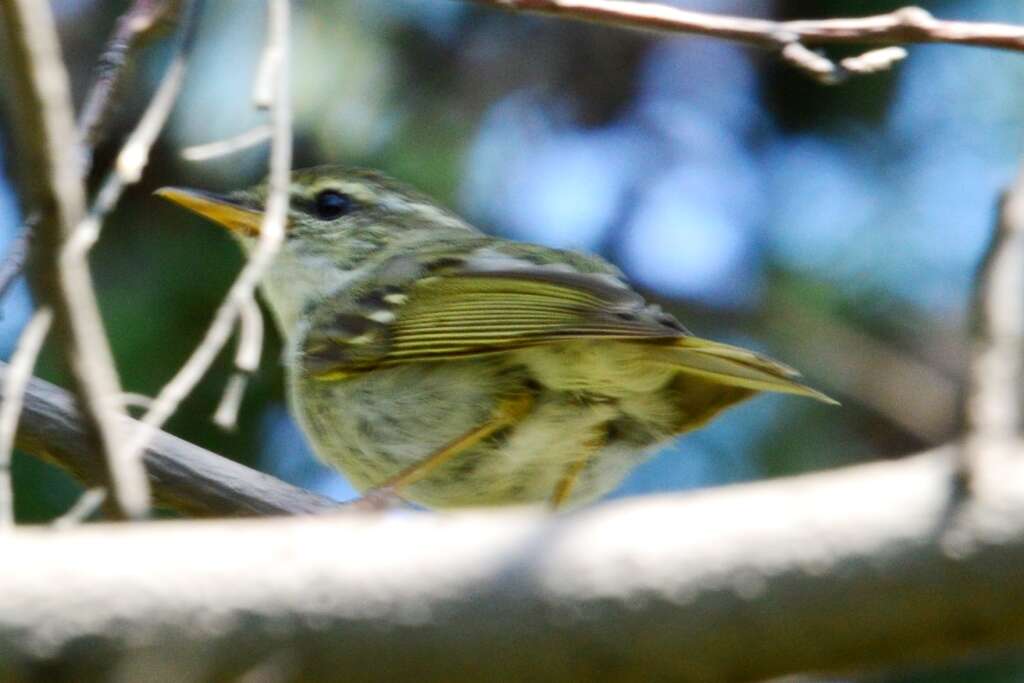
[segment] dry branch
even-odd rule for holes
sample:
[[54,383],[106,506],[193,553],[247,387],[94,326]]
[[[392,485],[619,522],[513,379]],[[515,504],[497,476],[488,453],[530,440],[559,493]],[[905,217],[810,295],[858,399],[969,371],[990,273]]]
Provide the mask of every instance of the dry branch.
[[84,173],[88,172],[94,151],[112,117],[112,112],[126,81],[133,71],[134,54],[143,45],[167,30],[188,13],[184,5],[191,4],[191,0],[134,0],[133,6],[120,17],[99,61],[96,78],[85,100],[78,125],[82,140]]
[[741,42],[762,47],[782,50],[787,61],[827,84],[839,82],[846,76],[874,72],[888,68],[906,55],[896,52],[875,50],[835,63],[805,47],[824,44],[895,45],[918,43],[945,43],[1024,51],[1024,26],[1006,24],[940,20],[920,7],[906,7],[889,13],[864,17],[812,20],[777,21],[692,11],[653,2],[638,2],[630,0],[470,0],[477,4],[508,10],[597,23],[623,28],[698,35]]
[[256,90],[269,99],[272,128],[268,195],[257,245],[229,290],[200,343],[177,373],[159,392],[150,408],[142,418],[140,428],[131,435],[128,447],[130,453],[140,452],[144,447],[153,431],[163,425],[203,376],[228,340],[246,306],[252,305],[256,288],[284,240],[285,223],[289,206],[289,187],[292,153],[291,106],[289,70],[289,9],[288,0],[267,0],[268,14],[267,36]]
[[[229,460],[159,430],[149,443],[144,459],[157,503],[191,516],[236,516],[316,513],[336,509],[335,503]],[[69,392],[39,379],[31,379],[26,389],[17,438],[18,447],[64,469],[88,486],[102,483],[103,455],[86,437],[86,425]],[[138,429],[138,422],[123,416],[125,434]],[[4,385],[10,369],[0,362],[0,388]]]
[[695,34],[775,48],[795,40],[809,45],[832,44],[881,44],[948,43],[1024,51],[1024,27],[1010,24],[940,20],[918,7],[906,7],[889,13],[864,17],[811,20],[776,21],[691,11],[652,2],[638,2],[626,0],[471,0],[476,3],[508,10],[549,15],[565,19],[576,19],[626,28]]
[[954,657],[976,648],[1024,643],[1024,581],[1024,462],[1018,461],[976,498],[960,502],[953,494],[954,455],[948,449],[909,459],[699,493],[611,503],[559,518],[513,510],[456,514],[350,515],[304,519],[80,527],[60,534],[21,529],[7,540],[0,580],[0,661],[17,662],[57,656],[70,666],[104,666],[125,655],[138,657],[167,680],[226,679],[278,656],[290,663],[294,679],[331,681],[412,680],[659,680],[724,681],[753,680],[795,671],[860,670]]
[[91,438],[98,439],[107,458],[109,482],[118,513],[127,517],[143,517],[148,511],[148,485],[140,464],[126,456],[123,437],[117,430],[121,389],[95,297],[85,251],[76,247],[85,215],[85,196],[67,74],[62,60],[54,20],[49,4],[26,0],[3,0],[1,5],[8,25],[9,47],[19,92],[12,100],[21,126],[17,140],[22,142],[27,175],[34,182],[22,184],[40,218],[33,239],[33,288],[45,304],[53,306],[55,322],[92,430]]
[[32,375],[37,358],[52,324],[52,310],[45,307],[36,311],[22,332],[12,356],[9,369],[4,378],[2,395],[4,399],[0,403],[0,532],[13,527],[15,522],[13,489],[10,468],[16,433],[26,386]]

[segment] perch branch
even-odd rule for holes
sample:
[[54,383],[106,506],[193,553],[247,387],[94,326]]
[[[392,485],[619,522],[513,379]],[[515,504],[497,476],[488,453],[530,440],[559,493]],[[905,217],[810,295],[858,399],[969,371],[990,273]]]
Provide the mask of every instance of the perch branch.
[[949,448],[907,459],[697,493],[614,502],[557,518],[516,510],[451,514],[351,515],[298,519],[83,526],[60,533],[19,528],[6,543],[0,583],[0,661],[23,663],[58,658],[64,664],[97,666],[139,655],[164,678],[230,679],[276,655],[288,656],[294,679],[326,681],[576,680],[604,679],[718,681],[757,680],[793,672],[866,670],[955,657],[980,648],[1017,646],[1024,638],[1024,581],[1024,460],[1009,464],[1004,476],[981,495],[954,505],[948,484],[956,457]]
[[[235,516],[301,514],[324,512],[336,508],[336,503],[285,483],[198,447],[164,432],[157,431],[148,446],[144,459],[157,503],[191,516]],[[31,379],[26,388],[16,442],[18,447],[62,468],[89,487],[103,484],[103,456],[94,444],[86,438],[86,423],[71,394],[40,379]],[[138,429],[138,422],[126,416],[122,418],[126,434]],[[4,386],[11,369],[0,362],[0,387]]]

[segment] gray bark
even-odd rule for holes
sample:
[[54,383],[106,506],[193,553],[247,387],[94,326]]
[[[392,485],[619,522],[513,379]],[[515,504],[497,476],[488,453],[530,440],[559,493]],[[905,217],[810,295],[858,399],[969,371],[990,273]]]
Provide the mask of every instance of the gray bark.
[[956,656],[978,648],[1017,645],[1024,640],[1024,467],[1020,459],[1003,464],[996,476],[975,476],[970,497],[957,486],[956,454],[949,448],[909,459],[699,493],[611,503],[557,518],[516,510],[489,513],[364,515],[352,513],[306,518],[83,526],[66,533],[22,528],[0,541],[0,661],[28,663],[58,656],[81,672],[138,666],[180,677],[238,674],[251,668],[324,680],[642,680],[707,681],[753,680],[794,671],[860,670]]

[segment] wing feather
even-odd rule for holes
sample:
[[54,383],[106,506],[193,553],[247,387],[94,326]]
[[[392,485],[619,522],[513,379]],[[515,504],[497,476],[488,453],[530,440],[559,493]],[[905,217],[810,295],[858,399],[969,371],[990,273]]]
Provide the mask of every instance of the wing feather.
[[383,366],[480,356],[529,347],[582,339],[615,339],[651,343],[650,362],[669,364],[682,371],[738,387],[801,394],[829,401],[827,397],[799,382],[796,370],[745,349],[694,337],[674,319],[607,274],[558,271],[538,267],[488,271],[458,270],[414,279],[390,307],[368,309],[366,305],[383,306],[388,300],[387,292],[371,291],[360,298],[365,308],[346,311],[313,325],[305,345],[306,370],[322,379],[334,379]]

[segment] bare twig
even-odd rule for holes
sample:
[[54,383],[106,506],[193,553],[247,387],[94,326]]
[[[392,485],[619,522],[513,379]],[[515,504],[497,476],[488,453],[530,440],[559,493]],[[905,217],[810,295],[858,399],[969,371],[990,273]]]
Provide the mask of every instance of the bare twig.
[[[86,218],[80,222],[62,248],[61,263],[84,269],[89,251],[98,238],[102,221],[114,207],[128,185],[138,181],[148,158],[149,151],[166,121],[181,89],[191,48],[194,43],[196,2],[186,1],[183,10],[183,28],[177,49],[157,91],[134,130],[129,136],[118,156],[116,165],[104,182]],[[119,506],[123,512],[135,517],[143,515],[148,507],[148,481],[140,463],[118,440],[109,451],[111,476]],[[90,323],[91,344],[106,344],[106,339],[100,326]],[[142,22],[138,13],[133,20],[130,13],[122,20],[121,25],[141,26]],[[102,125],[103,117],[95,118],[103,112],[95,112],[84,120],[96,126]],[[118,384],[110,358],[111,376],[104,380],[107,389]],[[138,2],[132,12],[141,12],[145,2]],[[119,397],[113,400],[119,411],[123,410]],[[146,14],[150,19],[156,15]],[[91,150],[91,144],[84,147]]]
[[199,162],[229,155],[262,143],[271,137],[272,129],[270,125],[259,125],[231,138],[187,147],[181,151],[182,158],[191,161]]
[[939,20],[919,7],[906,7],[889,13],[864,17],[814,20],[775,21],[691,11],[652,2],[638,2],[626,0],[471,0],[479,4],[510,10],[550,15],[636,29],[695,34],[737,41],[767,47],[775,47],[795,40],[809,45],[824,44],[877,44],[950,43],[1024,51],[1024,27],[1006,24]]
[[212,417],[212,422],[223,430],[233,431],[237,426],[237,421],[248,380],[248,374],[236,370],[229,378],[222,393],[221,399]]
[[1021,299],[1024,288],[1024,166],[1017,178],[1003,197],[992,238],[978,273],[974,305],[976,328],[966,413],[969,436],[961,465],[961,475],[973,484],[982,468],[998,473],[999,467],[981,468],[981,454],[990,461],[1000,453],[1004,458],[1018,456],[1015,446],[1024,418],[1021,389],[1024,384],[1024,304]]
[[196,18],[201,8],[203,0],[180,0],[185,3],[182,20],[183,28],[173,57],[154,95],[136,126],[120,150],[114,167],[106,177],[91,208],[88,216],[77,232],[80,240],[77,244],[77,248],[88,251],[98,238],[102,222],[119,200],[127,186],[138,182],[147,163],[150,151],[171,112],[180,92],[195,39],[197,24]]
[[106,490],[101,487],[94,487],[85,490],[71,508],[57,519],[53,521],[52,526],[57,529],[67,529],[78,525],[87,520],[99,510],[106,498]]
[[[83,176],[90,172],[95,147],[111,119],[118,93],[130,74],[135,54],[141,46],[182,18],[186,23],[194,17],[193,0],[135,0],[134,5],[121,17],[100,61],[95,81],[88,95],[78,123],[81,171]],[[145,162],[145,156],[138,153],[143,146],[147,149],[153,142],[145,143],[146,134],[151,131],[154,138],[164,122],[152,120],[161,117],[160,111],[171,106],[175,98],[171,93],[178,88],[184,71],[180,47],[154,100],[171,100],[166,104],[152,102],[139,127],[135,132],[136,143],[123,150],[119,160],[130,159],[137,175]],[[0,298],[23,270],[27,259],[36,217],[30,217],[0,265]],[[110,177],[99,197],[100,214],[109,211],[117,199],[111,199]],[[190,30],[182,31],[184,43],[191,40]],[[126,151],[135,153],[126,156]]]
[[802,70],[816,80],[825,85],[837,85],[851,76],[877,73],[891,68],[895,63],[904,59],[909,55],[903,47],[888,47],[869,51],[860,55],[843,59],[837,63],[819,52],[810,49],[801,43],[792,41],[783,48],[781,55],[785,61]]
[[190,0],[135,0],[131,8],[121,16],[99,62],[96,78],[86,98],[79,120],[79,130],[82,138],[84,174],[88,173],[94,148],[102,136],[120,92],[131,72],[132,56],[141,46],[167,30],[182,16],[185,5],[190,4]]
[[2,299],[24,269],[29,256],[34,227],[37,217],[33,216],[24,222],[21,232],[11,243],[0,265],[0,299]]
[[26,190],[32,193],[41,214],[35,241],[33,284],[38,296],[52,307],[75,384],[97,438],[106,454],[117,513],[127,517],[142,517],[148,512],[148,492],[144,473],[127,458],[124,442],[117,430],[117,416],[124,412],[119,401],[121,390],[99,311],[86,258],[76,229],[85,217],[85,193],[80,171],[78,138],[73,121],[68,80],[60,52],[50,4],[24,0],[2,0],[10,35],[10,46],[21,93],[10,99],[19,106],[23,127],[17,139],[23,142],[33,182]]
[[11,458],[26,385],[31,377],[36,360],[52,324],[52,311],[46,306],[36,311],[22,332],[17,345],[13,353],[10,366],[5,378],[2,403],[0,403],[0,531],[14,526],[13,491],[10,473]]
[[805,46],[831,44],[875,44],[894,45],[918,43],[945,43],[1024,51],[1024,27],[1006,24],[939,20],[920,7],[907,7],[885,14],[854,18],[784,21],[776,21],[691,11],[653,2],[637,2],[629,0],[470,0],[478,4],[514,11],[548,15],[634,29],[699,35],[736,41],[767,48],[788,50],[786,60],[825,83],[836,83],[847,75],[875,72],[889,67],[903,56],[895,52],[878,53],[874,51],[835,64],[825,56],[813,53]]
[[206,372],[229,338],[244,306],[253,299],[255,290],[278,250],[283,238],[289,200],[288,192],[292,152],[291,143],[291,111],[288,72],[288,41],[289,9],[287,0],[268,0],[268,32],[261,73],[272,80],[274,97],[271,109],[272,140],[271,144],[269,190],[258,243],[215,314],[214,319],[200,344],[172,380],[165,385],[154,399],[153,407],[141,418],[143,426],[131,436],[128,452],[137,453],[143,449],[151,433],[169,418]]
[[255,299],[251,298],[240,307],[240,317],[238,329],[238,343],[235,359],[235,371],[229,379],[217,409],[213,417],[213,422],[224,429],[234,429],[237,424],[237,418],[241,405],[248,379],[258,368],[264,336],[263,316]]
[[[233,516],[305,514],[335,510],[335,503],[205,450],[164,432],[157,431],[151,440],[144,457],[156,500],[162,505],[191,516]],[[27,386],[17,437],[17,448],[63,468],[88,487],[103,486],[103,453],[86,436],[86,423],[72,396],[66,391],[39,379],[31,379]],[[139,426],[138,421],[123,417],[125,433],[133,433]],[[9,367],[0,362],[0,391],[6,383]]]

